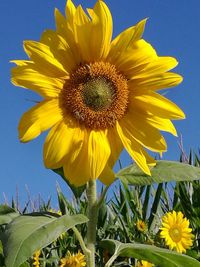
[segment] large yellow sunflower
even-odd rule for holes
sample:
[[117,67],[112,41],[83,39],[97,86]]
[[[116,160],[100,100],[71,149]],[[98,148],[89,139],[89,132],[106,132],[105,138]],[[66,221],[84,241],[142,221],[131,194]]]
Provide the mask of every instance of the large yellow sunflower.
[[171,120],[184,118],[184,113],[173,103],[156,92],[158,90],[175,86],[182,81],[182,76],[168,71],[177,65],[176,59],[171,57],[159,57],[153,47],[142,38],[146,20],[142,20],[137,24],[127,29],[112,40],[112,16],[104,1],[98,0],[93,9],[87,9],[87,14],[81,6],[75,7],[71,0],[66,2],[66,18],[56,8],[55,12],[56,30],[47,30],[43,33],[39,42],[31,41],[24,41],[24,49],[30,60],[14,60],[17,66],[12,69],[12,81],[15,85],[31,89],[42,96],[43,100],[23,115],[19,124],[19,137],[22,142],[27,142],[35,138],[43,132],[51,128],[44,144],[44,162],[46,167],[52,169],[63,167],[65,176],[73,184],[79,186],[85,184],[88,180],[99,178],[104,184],[110,184],[114,179],[113,166],[124,147],[138,165],[146,174],[150,175],[149,165],[155,164],[154,160],[147,153],[145,149],[161,153],[166,150],[166,143],[159,130],[166,131],[176,135],[176,131]]
[[161,238],[164,238],[166,243],[169,247],[171,249],[181,253],[184,252],[192,246],[193,242],[193,237],[192,230],[189,226],[189,221],[186,217],[185,219],[183,213],[179,211],[179,212],[172,211],[163,216],[162,221],[161,233],[160,234]]

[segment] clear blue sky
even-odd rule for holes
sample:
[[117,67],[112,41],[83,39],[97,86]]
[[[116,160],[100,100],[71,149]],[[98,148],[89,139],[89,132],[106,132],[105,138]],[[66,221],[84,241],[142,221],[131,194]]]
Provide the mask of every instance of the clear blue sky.
[[[9,61],[13,59],[22,59],[26,58],[22,44],[23,40],[39,40],[41,33],[46,29],[54,29],[54,8],[57,7],[60,11],[64,12],[65,0],[19,0],[0,0],[0,7],[1,12],[0,21],[0,32],[1,36],[0,51],[0,88],[1,92],[0,103],[0,118],[1,122],[0,141],[0,147],[1,153],[0,160],[0,203],[4,201],[3,191],[10,201],[18,186],[20,201],[24,202],[26,198],[25,185],[27,185],[33,198],[40,194],[46,200],[51,194],[55,201],[56,190],[55,187],[57,180],[65,193],[70,195],[60,177],[55,174],[50,170],[44,169],[42,158],[42,151],[45,134],[27,144],[21,144],[18,139],[17,125],[22,114],[26,111],[34,104],[32,101],[40,99],[37,95],[30,91],[15,87],[10,82],[10,69],[12,65]],[[182,84],[177,87],[168,91],[167,97],[177,103],[186,113],[186,120],[174,122],[179,134],[183,135],[184,146],[187,152],[191,148],[197,151],[199,146],[200,128],[199,110],[200,102],[200,69],[199,65],[200,59],[200,18],[199,14],[200,6],[200,2],[196,0],[175,0],[124,0],[122,1],[110,0],[105,1],[108,5],[112,13],[114,22],[114,36],[128,27],[133,25],[143,18],[149,17],[143,37],[155,47],[159,55],[167,55],[176,57],[180,61],[176,71],[184,76],[184,80]],[[178,159],[179,155],[178,143],[178,139],[167,134],[165,136],[168,143],[168,151],[164,156],[165,159]],[[76,0],[75,4],[80,4],[86,7],[92,7],[96,1]],[[123,156],[124,165],[130,163],[130,159]]]

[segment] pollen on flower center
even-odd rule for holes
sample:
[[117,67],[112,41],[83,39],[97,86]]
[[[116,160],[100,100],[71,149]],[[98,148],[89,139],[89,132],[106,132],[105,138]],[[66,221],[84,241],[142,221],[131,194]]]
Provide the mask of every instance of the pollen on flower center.
[[86,127],[93,129],[105,129],[114,126],[117,120],[123,117],[126,111],[128,102],[128,91],[127,80],[124,75],[117,71],[113,64],[102,62],[96,62],[79,66],[70,76],[70,79],[66,81],[60,97],[62,110],[65,112],[69,113],[77,120]]
[[111,104],[112,103],[115,92],[111,83],[104,78],[97,78],[93,80],[90,80],[83,85],[83,100],[86,105],[87,106],[95,111],[103,110],[104,109],[108,108]]
[[171,229],[170,228],[169,233],[173,241],[174,240],[176,242],[180,241],[182,236],[181,231],[179,228],[175,227]]

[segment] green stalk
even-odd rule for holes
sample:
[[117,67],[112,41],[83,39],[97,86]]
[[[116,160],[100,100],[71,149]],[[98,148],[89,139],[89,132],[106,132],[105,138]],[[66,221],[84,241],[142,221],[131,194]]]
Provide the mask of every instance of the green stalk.
[[99,208],[97,206],[97,199],[96,184],[96,180],[92,180],[90,181],[89,181],[87,186],[86,193],[88,201],[88,208],[87,213],[89,221],[88,223],[87,232],[87,248],[90,252],[90,254],[87,254],[87,267],[95,267],[95,253],[96,235],[96,231],[98,215]]
[[89,258],[90,252],[87,248],[84,242],[83,238],[81,234],[75,226],[73,227],[72,228],[72,229],[74,232],[79,242],[83,252],[87,259],[88,256]]

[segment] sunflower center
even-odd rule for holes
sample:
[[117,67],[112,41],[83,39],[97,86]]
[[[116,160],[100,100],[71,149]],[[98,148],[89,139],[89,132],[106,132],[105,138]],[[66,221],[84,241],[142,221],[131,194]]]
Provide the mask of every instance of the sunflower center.
[[103,110],[104,109],[109,107],[113,100],[113,95],[114,97],[115,92],[111,83],[104,78],[97,78],[93,80],[90,80],[83,85],[83,100],[86,106],[90,108],[95,111]]
[[137,230],[141,232],[144,232],[146,229],[146,225],[144,221],[140,220],[138,222],[137,220],[136,227],[137,225]]
[[182,237],[182,233],[180,229],[177,227],[175,227],[169,230],[169,232],[170,236],[174,242],[179,242],[180,241]]
[[128,101],[128,86],[126,77],[118,71],[115,66],[107,62],[96,62],[88,64],[81,65],[71,74],[69,79],[65,83],[60,97],[61,107],[64,113],[70,114],[81,124],[88,128],[97,130],[109,128],[114,126],[117,120],[120,120],[124,115],[127,109]]

